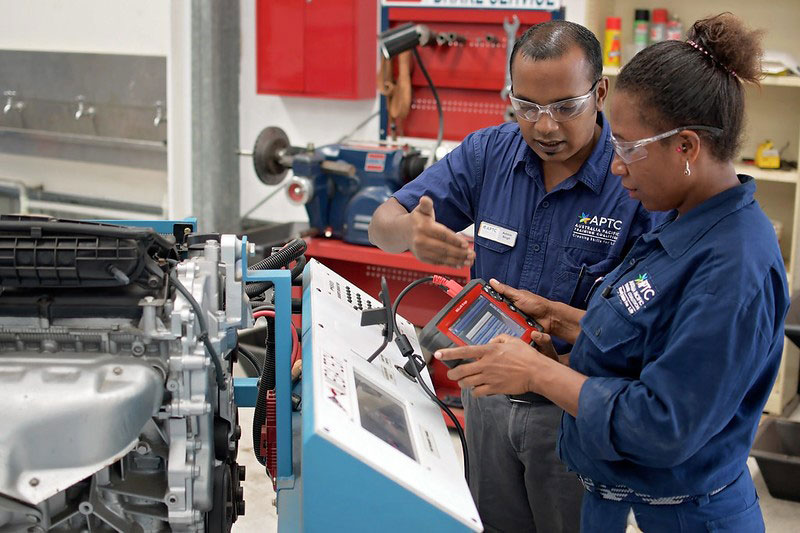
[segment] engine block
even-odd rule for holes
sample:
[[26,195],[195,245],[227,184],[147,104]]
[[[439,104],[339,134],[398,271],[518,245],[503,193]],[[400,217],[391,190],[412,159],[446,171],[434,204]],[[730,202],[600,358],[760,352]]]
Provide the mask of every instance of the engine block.
[[[17,253],[13,259],[14,274],[2,277],[3,292],[0,296],[0,478],[0,533],[21,531],[44,532],[226,532],[245,508],[240,482],[245,472],[236,462],[240,431],[234,396],[232,374],[238,330],[253,325],[248,302],[237,267],[241,264],[242,244],[234,235],[214,236],[186,248],[178,258],[166,259],[151,255],[154,246],[145,246],[144,268],[123,272],[111,265],[107,270],[118,282],[109,286],[58,284],[61,245],[50,243],[53,253],[36,255],[36,273],[23,277],[25,254]],[[84,237],[67,234],[56,237],[78,258],[93,245],[80,245]],[[1,244],[9,240],[0,223],[0,274],[11,260]],[[107,244],[93,248],[94,262],[113,255]],[[29,241],[40,248],[49,235],[32,231]],[[51,260],[54,275],[48,276],[41,263]],[[7,282],[25,278],[25,283]],[[34,278],[50,282],[30,282]]]

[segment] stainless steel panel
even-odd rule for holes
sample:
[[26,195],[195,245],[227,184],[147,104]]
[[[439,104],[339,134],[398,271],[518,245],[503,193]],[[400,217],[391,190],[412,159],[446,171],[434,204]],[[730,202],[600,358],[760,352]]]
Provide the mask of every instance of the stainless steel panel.
[[[166,141],[166,125],[163,120],[156,124],[159,102],[162,118],[168,114],[166,94],[166,57],[0,50],[0,90],[3,94],[4,113],[0,115],[0,127],[7,127],[106,137],[161,141]],[[81,118],[76,118],[81,96],[84,104]],[[10,97],[12,106],[6,105]],[[95,113],[88,113],[91,107]]]

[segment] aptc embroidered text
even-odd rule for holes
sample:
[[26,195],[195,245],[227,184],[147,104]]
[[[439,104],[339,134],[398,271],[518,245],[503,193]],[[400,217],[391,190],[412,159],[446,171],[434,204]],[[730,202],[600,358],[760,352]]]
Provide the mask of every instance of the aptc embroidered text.
[[629,281],[617,288],[617,294],[621,302],[626,308],[631,315],[632,315],[647,304],[655,295],[655,289],[648,277],[647,272],[634,279]]
[[583,212],[578,217],[579,222],[574,225],[572,236],[584,240],[612,245],[616,242],[623,227],[623,222],[617,219],[600,216],[593,216]]

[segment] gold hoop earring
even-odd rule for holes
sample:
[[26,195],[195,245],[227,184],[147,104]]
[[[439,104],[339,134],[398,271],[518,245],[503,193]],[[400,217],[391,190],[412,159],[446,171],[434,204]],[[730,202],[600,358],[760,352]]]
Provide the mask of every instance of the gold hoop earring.
[[684,173],[685,176],[689,176],[691,175],[691,171],[689,166],[689,162],[687,158],[686,163]]

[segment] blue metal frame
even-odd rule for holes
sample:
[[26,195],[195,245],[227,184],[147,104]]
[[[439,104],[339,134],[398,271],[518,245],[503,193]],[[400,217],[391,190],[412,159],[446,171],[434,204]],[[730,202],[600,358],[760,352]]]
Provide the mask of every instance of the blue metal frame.
[[[380,98],[379,109],[380,113],[379,124],[379,140],[386,140],[388,133],[388,109],[385,96],[381,94]],[[385,6],[381,8],[380,22],[380,33],[381,33],[387,30],[389,25],[388,16],[388,10],[389,8]]]
[[[287,270],[248,270],[247,261],[247,236],[242,236],[242,282],[258,282],[269,281],[274,284],[276,314],[275,318],[276,366],[275,374],[276,380],[276,434],[278,457],[276,478],[279,487],[283,484],[293,487],[294,477],[292,466],[291,394],[291,353],[292,349],[291,326],[291,272]],[[245,382],[234,381],[234,388],[239,382],[245,387]],[[254,383],[250,382],[248,387],[252,390]]]
[[258,390],[258,378],[234,378],[234,400],[238,407],[255,407]]
[[187,217],[186,219],[180,220],[154,220],[150,221],[146,220],[91,220],[91,222],[138,227],[153,228],[157,233],[168,234],[172,234],[175,224],[191,224],[193,232],[197,230],[197,217]]

